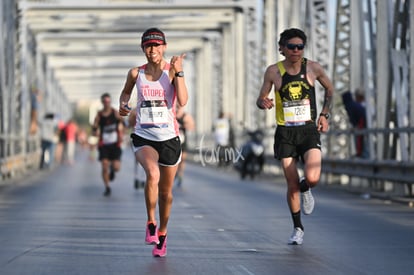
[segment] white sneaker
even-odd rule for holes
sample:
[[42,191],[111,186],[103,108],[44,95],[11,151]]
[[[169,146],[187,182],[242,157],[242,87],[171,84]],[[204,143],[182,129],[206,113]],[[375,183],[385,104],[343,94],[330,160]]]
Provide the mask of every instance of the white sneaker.
[[[312,213],[314,208],[315,202],[313,196],[311,192],[311,188],[309,188],[308,191],[301,193],[301,202],[303,213],[306,215],[308,215]],[[300,182],[302,182],[304,179],[305,178],[301,178]]]
[[288,244],[293,245],[301,245],[303,242],[304,231],[301,228],[297,227],[295,227],[293,232],[290,238]]

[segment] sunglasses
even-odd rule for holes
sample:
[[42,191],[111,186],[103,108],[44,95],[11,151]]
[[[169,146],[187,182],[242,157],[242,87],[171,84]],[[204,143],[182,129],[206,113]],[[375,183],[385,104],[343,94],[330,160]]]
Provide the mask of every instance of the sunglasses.
[[289,43],[285,46],[290,50],[293,50],[297,48],[299,50],[303,50],[305,46],[304,44],[293,44]]

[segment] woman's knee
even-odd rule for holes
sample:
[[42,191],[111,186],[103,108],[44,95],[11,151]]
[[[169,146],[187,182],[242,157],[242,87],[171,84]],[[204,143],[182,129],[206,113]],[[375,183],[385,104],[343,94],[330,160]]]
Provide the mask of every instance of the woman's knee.
[[172,192],[166,191],[160,191],[159,194],[159,200],[165,202],[172,202],[173,200],[173,196]]
[[146,170],[146,172],[147,182],[151,182],[157,184],[158,184],[160,177],[160,172],[158,168],[159,167],[148,167]]

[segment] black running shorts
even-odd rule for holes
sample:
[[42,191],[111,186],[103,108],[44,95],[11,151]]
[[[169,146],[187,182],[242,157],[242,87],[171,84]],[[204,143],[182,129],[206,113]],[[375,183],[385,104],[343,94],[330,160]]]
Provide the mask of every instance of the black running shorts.
[[107,159],[112,161],[121,159],[122,151],[120,147],[116,144],[111,144],[107,145],[103,145],[99,147],[98,146],[99,156],[99,160]]
[[303,160],[303,155],[309,150],[315,148],[321,150],[320,134],[317,129],[314,123],[301,126],[290,127],[284,126],[277,126],[275,133],[274,140],[274,157],[280,160],[280,159],[292,157],[293,158],[297,158],[301,157]]
[[180,162],[181,158],[181,144],[180,140],[178,136],[174,138],[164,141],[154,141],[146,139],[137,135],[133,133],[131,136],[135,152],[139,150],[140,147],[146,146],[150,146],[156,150],[159,154],[159,158],[158,163],[163,166],[175,166]]

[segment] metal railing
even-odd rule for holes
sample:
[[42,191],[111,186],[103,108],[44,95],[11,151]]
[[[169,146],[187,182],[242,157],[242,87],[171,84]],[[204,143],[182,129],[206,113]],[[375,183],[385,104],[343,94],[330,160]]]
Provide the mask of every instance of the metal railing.
[[0,135],[0,180],[4,181],[21,177],[25,175],[30,171],[38,169],[40,162],[40,144],[39,137],[32,136],[24,138],[17,136],[8,136]]
[[[414,136],[414,128],[405,127],[407,128],[380,129],[372,129],[358,130],[350,129],[329,131],[325,137],[331,149],[335,147],[337,151],[329,151],[323,159],[322,172],[334,183],[340,183],[363,189],[368,192],[373,191],[383,192],[405,197],[413,197],[414,173],[414,161],[411,156],[413,148],[411,143]],[[370,147],[370,157],[365,159],[353,156],[354,149],[352,149],[354,137],[361,134],[367,142],[365,145]],[[338,140],[338,143],[343,145],[341,150],[339,145],[334,145],[332,140]],[[348,176],[348,181],[344,183],[340,176]]]

